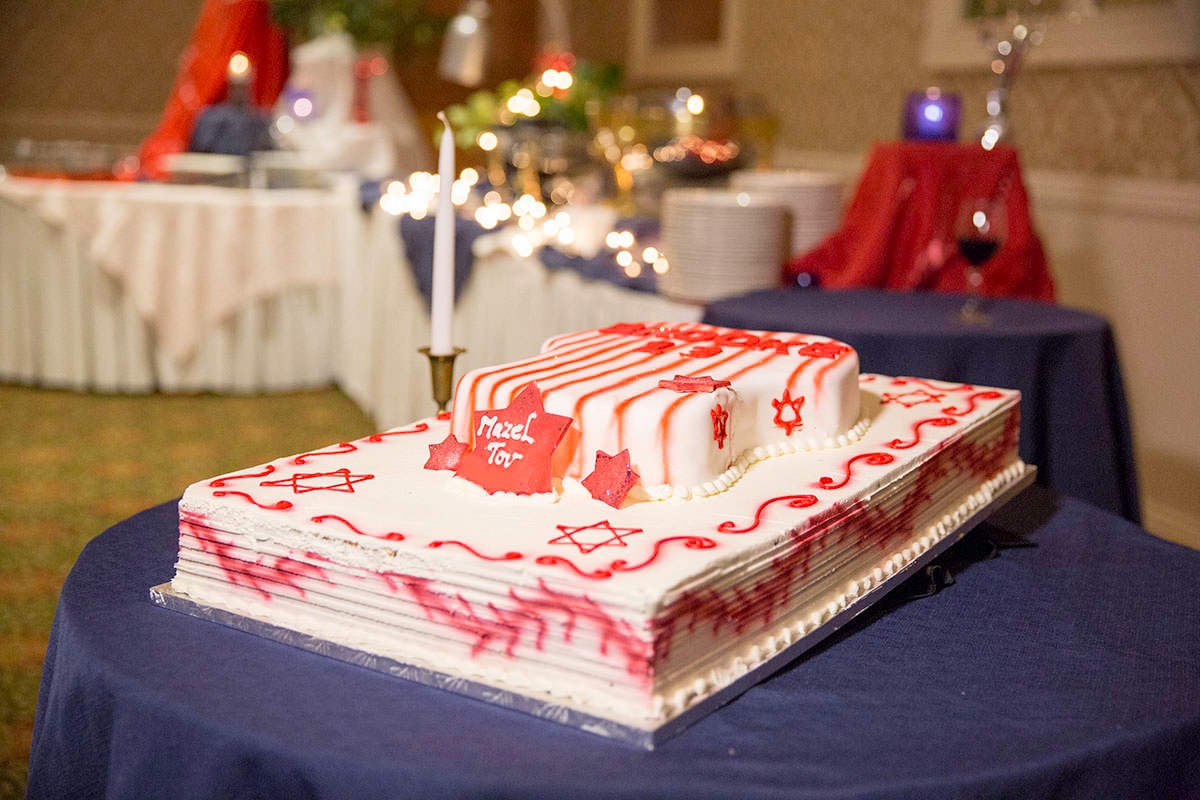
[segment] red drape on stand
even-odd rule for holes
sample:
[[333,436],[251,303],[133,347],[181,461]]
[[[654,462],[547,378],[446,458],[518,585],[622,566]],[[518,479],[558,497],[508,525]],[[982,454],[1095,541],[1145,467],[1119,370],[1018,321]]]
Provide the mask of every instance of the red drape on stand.
[[1054,301],[1054,288],[1042,246],[1034,228],[1016,150],[1000,145],[990,152],[976,145],[944,143],[889,142],[875,145],[840,228],[814,250],[789,262],[786,272],[789,283],[802,273],[811,274],[822,288],[866,287],[944,292],[966,292],[966,262],[957,250],[953,228],[960,204],[969,198],[1003,196],[1007,198],[1008,234],[1005,242],[982,271],[982,294]]
[[148,177],[160,177],[159,159],[163,156],[185,151],[196,115],[205,107],[221,101],[226,95],[228,63],[236,51],[244,52],[250,60],[254,71],[253,100],[259,107],[273,106],[287,79],[288,59],[285,34],[271,22],[269,3],[265,0],[205,0],[188,45],[181,57],[179,71],[158,127],[142,144],[139,153],[143,174]]

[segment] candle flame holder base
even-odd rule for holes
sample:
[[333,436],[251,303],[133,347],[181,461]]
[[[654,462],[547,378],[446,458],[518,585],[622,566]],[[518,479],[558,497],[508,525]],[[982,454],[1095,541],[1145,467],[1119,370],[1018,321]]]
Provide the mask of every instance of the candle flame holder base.
[[446,411],[448,404],[453,397],[454,383],[454,362],[457,356],[465,352],[464,348],[455,347],[451,354],[433,354],[428,346],[418,350],[430,360],[432,395],[440,413]]

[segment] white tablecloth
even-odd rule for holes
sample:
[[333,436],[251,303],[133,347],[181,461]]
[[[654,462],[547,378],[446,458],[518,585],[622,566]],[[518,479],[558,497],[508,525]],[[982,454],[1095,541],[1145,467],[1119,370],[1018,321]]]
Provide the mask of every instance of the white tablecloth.
[[[396,218],[377,210],[364,217],[350,191],[252,190],[9,179],[0,181],[0,380],[80,390],[135,392],[162,391],[275,392],[336,383],[383,429],[433,414],[428,360],[417,350],[429,343],[429,316],[405,256]],[[454,338],[467,352],[456,362],[456,372],[530,356],[552,335],[625,321],[699,319],[703,308],[582,278],[569,270],[548,271],[537,259],[494,253],[479,258],[456,306]]]
[[337,352],[339,282],[361,239],[355,198],[346,192],[309,190],[261,191],[206,187],[34,180],[8,177],[0,185],[0,380],[104,391],[278,391],[332,383]]
[[[626,321],[663,320],[696,321],[704,308],[583,278],[569,270],[548,270],[536,259],[497,253],[478,258],[455,308],[454,342],[467,350],[455,363],[455,377],[477,367],[517,360],[537,353],[543,341],[553,335]],[[434,413],[428,358],[416,351],[429,344],[429,319],[423,298],[417,289],[400,242],[395,218],[376,210],[368,222],[365,257],[343,287],[343,347],[340,386],[382,428],[402,425]]]

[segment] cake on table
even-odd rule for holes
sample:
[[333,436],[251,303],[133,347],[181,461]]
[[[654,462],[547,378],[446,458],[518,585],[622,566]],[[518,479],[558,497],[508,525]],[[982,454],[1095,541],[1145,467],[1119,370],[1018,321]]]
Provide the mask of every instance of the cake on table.
[[458,381],[451,413],[195,483],[179,503],[180,550],[170,597],[275,631],[295,632],[301,642],[332,643],[343,657],[468,694],[505,702],[583,728],[648,745],[778,666],[871,602],[1001,495],[1027,481],[1032,471],[1018,459],[1019,393],[1010,390],[860,373],[854,349],[825,337],[720,328],[696,323],[631,323],[555,337],[533,358],[467,373]]

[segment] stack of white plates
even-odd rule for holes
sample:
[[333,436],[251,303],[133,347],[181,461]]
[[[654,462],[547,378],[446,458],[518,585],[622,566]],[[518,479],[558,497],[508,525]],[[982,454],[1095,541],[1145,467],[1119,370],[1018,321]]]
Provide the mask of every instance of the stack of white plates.
[[171,183],[233,187],[243,187],[246,183],[246,173],[247,159],[242,156],[221,154],[184,152],[164,156],[161,162],[169,177]]
[[675,298],[704,302],[721,297],[779,285],[787,251],[786,219],[783,206],[776,202],[753,198],[748,192],[725,189],[688,188],[667,190],[663,196],[662,211],[663,251],[670,265],[660,284],[664,293]]
[[748,171],[733,172],[729,183],[734,189],[747,192],[757,201],[777,203],[787,207],[791,258],[801,255],[812,249],[837,228],[840,222],[845,181],[844,177],[831,173],[792,170]]

